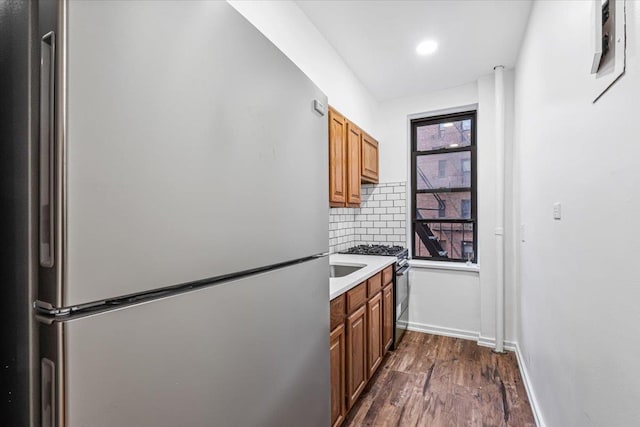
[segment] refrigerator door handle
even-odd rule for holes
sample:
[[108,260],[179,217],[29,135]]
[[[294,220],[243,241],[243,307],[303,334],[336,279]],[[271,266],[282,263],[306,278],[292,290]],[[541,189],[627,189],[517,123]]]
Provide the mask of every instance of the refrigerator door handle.
[[44,35],[41,40],[40,81],[40,94],[39,147],[39,254],[40,266],[52,268],[54,264],[55,214],[54,208],[55,188],[55,149],[56,145],[55,126],[55,41],[55,33],[51,31]]

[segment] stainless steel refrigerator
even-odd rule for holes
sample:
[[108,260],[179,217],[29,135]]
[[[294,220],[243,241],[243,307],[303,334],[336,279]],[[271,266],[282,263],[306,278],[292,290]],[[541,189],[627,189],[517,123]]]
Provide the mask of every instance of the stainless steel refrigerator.
[[124,426],[325,426],[329,424],[328,187],[326,97],[288,58],[225,1],[64,1],[33,2],[30,18],[36,24],[32,41],[32,90],[36,93],[34,169],[37,288],[34,292],[35,382],[37,425],[81,427]]

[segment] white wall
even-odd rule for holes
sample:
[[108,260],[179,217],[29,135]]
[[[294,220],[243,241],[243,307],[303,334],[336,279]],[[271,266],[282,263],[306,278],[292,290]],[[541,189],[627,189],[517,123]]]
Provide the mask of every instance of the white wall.
[[478,274],[474,272],[435,270],[419,268],[413,268],[410,272],[409,279],[411,287],[409,305],[409,321],[410,329],[433,333],[441,333],[469,339],[477,339],[480,323],[480,289],[478,281]]
[[[521,246],[521,319],[519,343],[545,425],[555,427],[578,426],[640,426],[640,280],[637,269],[640,235],[638,228],[640,169],[637,162],[640,157],[640,3],[627,0],[627,74],[601,99],[593,105],[593,78],[589,75],[592,2],[555,1],[535,3],[516,69],[516,138],[520,164],[521,190],[520,217],[526,228],[525,241]],[[551,219],[553,202],[562,202],[563,219],[559,221]]]
[[[478,217],[479,258],[480,272],[461,273],[457,271],[433,270],[415,267],[410,277],[412,283],[410,320],[412,328],[453,333],[457,330],[467,331],[490,342],[495,339],[496,261],[495,243],[496,195],[496,169],[494,76],[490,74],[468,84],[436,92],[382,102],[379,107],[378,129],[381,142],[381,180],[410,180],[408,166],[410,145],[409,116],[445,113],[449,110],[468,106],[478,109],[478,189],[479,208]],[[516,341],[516,305],[513,275],[511,269],[513,259],[507,258],[509,270],[506,276],[506,327],[505,336],[508,341]],[[507,127],[505,137],[510,157],[513,138],[513,70],[505,70],[506,119]],[[509,230],[512,216],[509,212],[506,218],[506,240],[513,238]],[[510,191],[512,170],[510,166],[507,170],[507,187]],[[506,201],[511,203],[511,191]],[[409,214],[406,223],[410,224]],[[429,325],[428,329],[420,325]]]
[[408,162],[409,150],[408,115],[435,111],[462,106],[476,104],[478,100],[478,94],[476,81],[468,84],[432,93],[400,98],[380,103],[378,113],[377,127],[378,137],[380,141],[380,182],[408,181]]
[[335,50],[294,2],[289,0],[272,1],[268,0],[252,1],[236,0],[227,1],[268,38],[304,72],[329,98],[329,103],[355,123],[377,139],[377,129],[375,125],[377,102],[357,78]]

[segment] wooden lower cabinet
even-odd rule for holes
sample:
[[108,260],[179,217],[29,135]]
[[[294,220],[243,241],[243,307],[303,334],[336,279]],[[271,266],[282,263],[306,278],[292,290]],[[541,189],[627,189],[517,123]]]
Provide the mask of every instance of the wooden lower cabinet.
[[337,427],[342,423],[346,415],[345,398],[345,377],[345,333],[344,324],[341,324],[330,332],[330,355],[331,377],[331,427]]
[[384,350],[383,353],[389,350],[393,343],[393,328],[394,330],[393,319],[394,311],[393,306],[394,302],[393,293],[393,283],[390,283],[382,289],[382,312],[383,316],[382,325],[383,346]]
[[386,351],[391,347],[393,340],[393,281],[382,286],[384,274],[377,273],[330,302],[330,361],[331,383],[331,427],[339,427],[369,381],[381,364]]
[[363,306],[347,317],[346,324],[346,353],[347,395],[347,408],[351,408],[361,393],[365,386],[367,379],[366,335],[366,306]]
[[382,332],[383,322],[382,293],[379,292],[369,300],[367,304],[367,377],[371,378],[374,374],[382,360],[383,352]]

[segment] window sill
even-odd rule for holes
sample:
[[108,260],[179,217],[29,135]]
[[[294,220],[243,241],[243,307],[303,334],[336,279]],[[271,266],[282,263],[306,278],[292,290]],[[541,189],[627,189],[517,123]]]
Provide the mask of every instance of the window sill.
[[480,268],[478,264],[474,264],[468,265],[466,263],[448,262],[438,261],[416,260],[410,260],[409,263],[412,267],[418,268],[431,269],[444,270],[455,271],[480,272]]

